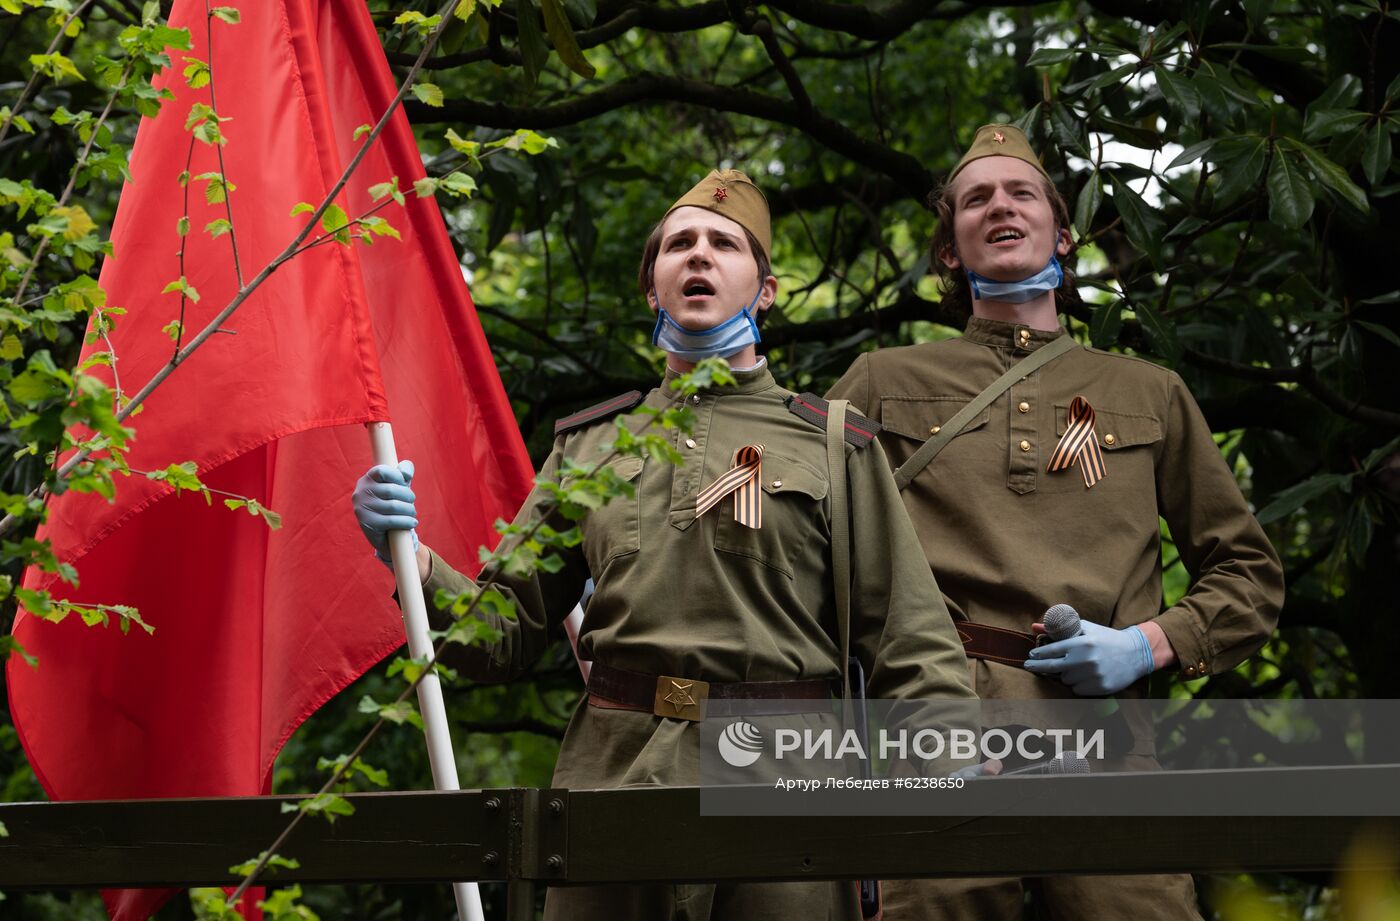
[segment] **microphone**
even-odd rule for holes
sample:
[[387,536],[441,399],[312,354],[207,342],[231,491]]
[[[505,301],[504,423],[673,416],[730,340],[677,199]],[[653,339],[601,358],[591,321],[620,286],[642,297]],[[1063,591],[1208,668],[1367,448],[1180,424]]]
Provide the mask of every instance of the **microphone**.
[[1090,773],[1089,761],[1077,754],[1067,752],[1046,760],[1038,761],[1019,768],[1001,772],[998,776],[1067,775],[1085,775]]
[[[1120,710],[1117,699],[1111,697],[1095,699],[1090,718],[1084,723],[1087,729],[1101,729],[1105,731],[1105,751],[1110,757],[1123,754],[1131,749],[1134,740],[1132,732]],[[1058,603],[1047,609],[1042,619],[1046,632],[1041,642],[1057,642],[1081,635],[1083,631],[1080,615],[1070,604]],[[1019,773],[1019,769],[1006,773]]]
[[1042,618],[1042,622],[1046,630],[1045,638],[1049,642],[1056,642],[1080,635],[1083,631],[1080,615],[1070,604],[1059,603],[1052,606],[1046,611]]

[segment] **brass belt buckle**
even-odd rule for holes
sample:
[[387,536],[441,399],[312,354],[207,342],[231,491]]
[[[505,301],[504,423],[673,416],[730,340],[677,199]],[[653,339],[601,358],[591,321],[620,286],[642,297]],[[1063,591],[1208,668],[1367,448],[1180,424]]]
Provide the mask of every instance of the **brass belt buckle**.
[[709,683],[701,680],[680,678],[663,675],[657,678],[652,711],[656,716],[701,722],[705,719],[706,707],[709,694]]

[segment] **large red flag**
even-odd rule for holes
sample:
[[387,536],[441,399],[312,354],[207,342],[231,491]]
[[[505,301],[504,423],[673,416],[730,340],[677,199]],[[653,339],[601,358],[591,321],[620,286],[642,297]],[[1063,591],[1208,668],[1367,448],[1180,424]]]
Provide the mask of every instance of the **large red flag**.
[[[75,601],[135,604],[156,632],[151,636],[19,617],[14,634],[41,662],[36,671],[13,657],[7,667],[11,710],[31,763],[48,793],[58,800],[250,794],[268,792],[274,758],[287,737],[312,711],[404,640],[388,573],[372,556],[352,518],[348,493],[371,459],[364,422],[393,419],[400,453],[417,463],[423,540],[464,563],[493,538],[493,519],[511,516],[531,483],[529,463],[436,204],[409,196],[407,206],[380,211],[403,236],[367,246],[320,245],[284,265],[238,311],[129,421],[137,433],[128,460],[139,471],[193,459],[208,486],[257,499],[283,515],[284,527],[275,533],[254,517],[138,477],[120,481],[117,502],[71,493],[53,499],[45,529],[60,559],[77,565],[82,586],[75,590],[31,570],[28,581]],[[177,0],[170,23],[191,29],[195,56],[210,60],[226,144],[223,154],[242,272],[249,279],[293,238],[306,218],[289,216],[297,201],[320,202],[360,145],[355,129],[377,121],[397,90],[363,0],[220,0],[241,7],[241,23],[212,22],[211,56],[203,1]],[[179,178],[191,149],[185,121],[193,103],[210,101],[209,88],[190,89],[178,73],[163,80],[177,98],[140,126],[112,234],[114,249],[100,276],[110,304],[129,309],[113,336],[119,379],[129,394],[169,359],[174,346],[161,329],[178,315],[179,297],[160,290],[181,275],[177,221],[185,211]],[[207,204],[198,178],[190,183],[183,273],[201,296],[186,312],[187,337],[205,325],[238,291],[229,235],[213,239],[200,229],[225,216],[223,204]],[[371,206],[368,187],[396,176],[404,188],[423,175],[418,148],[400,110],[368,155],[338,203],[353,217]],[[169,893],[131,891],[108,898],[115,919],[144,919]],[[214,148],[196,141],[189,173],[220,171]]]

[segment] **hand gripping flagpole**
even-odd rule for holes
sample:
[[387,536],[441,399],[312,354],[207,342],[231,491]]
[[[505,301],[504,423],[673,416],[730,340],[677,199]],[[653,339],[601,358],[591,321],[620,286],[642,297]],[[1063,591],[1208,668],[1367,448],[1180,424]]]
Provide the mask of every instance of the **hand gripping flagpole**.
[[[432,654],[433,649],[411,533],[402,529],[388,532],[399,603],[403,614],[410,655],[416,659],[424,659]],[[431,770],[436,791],[454,791],[460,789],[440,682],[436,674],[430,672],[418,683],[417,692],[420,711],[423,719]],[[368,423],[374,463],[396,467],[398,462],[390,423]],[[474,882],[453,882],[453,889],[460,921],[484,921],[478,888]]]

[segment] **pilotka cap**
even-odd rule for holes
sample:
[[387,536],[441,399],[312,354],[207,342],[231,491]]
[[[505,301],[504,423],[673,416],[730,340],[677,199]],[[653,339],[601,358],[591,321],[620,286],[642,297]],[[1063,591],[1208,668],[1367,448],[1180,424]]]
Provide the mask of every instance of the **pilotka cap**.
[[969,162],[989,156],[1005,156],[1019,159],[1032,165],[1049,180],[1048,174],[1035,154],[1022,130],[1012,125],[1004,124],[992,124],[980,127],[972,144],[948,177],[950,182]]
[[758,242],[766,257],[771,261],[771,222],[768,204],[762,192],[741,170],[711,170],[706,177],[672,205],[666,215],[681,207],[688,206],[703,208],[735,221],[749,231]]

